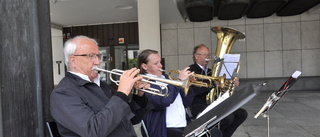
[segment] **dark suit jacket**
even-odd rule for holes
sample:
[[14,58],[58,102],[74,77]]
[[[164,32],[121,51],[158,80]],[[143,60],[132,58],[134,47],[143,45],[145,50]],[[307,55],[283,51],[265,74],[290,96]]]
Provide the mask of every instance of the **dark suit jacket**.
[[[212,88],[200,87],[192,85],[191,87],[193,90],[195,95],[194,98],[193,102],[190,108],[193,118],[194,118],[208,106],[206,102],[206,95],[210,92]],[[198,64],[195,63],[191,65],[190,64],[189,69],[190,71],[195,73],[198,74],[205,75],[205,71],[201,68],[200,68]],[[207,76],[211,76],[212,75],[212,71],[209,67]],[[209,81],[207,80],[200,80],[207,83],[209,83]]]
[[[68,72],[55,89],[52,91],[50,99],[50,111],[57,124],[59,132],[62,136],[98,137],[117,137],[124,136],[128,137],[137,136],[130,120],[134,115],[130,106],[131,104],[137,105],[137,103],[128,103],[129,99],[126,95],[120,92],[117,92],[105,83],[101,82],[100,87],[94,83],[85,80],[75,75]],[[140,103],[148,100],[144,97],[138,97],[142,100]],[[132,108],[138,107],[136,106]]]

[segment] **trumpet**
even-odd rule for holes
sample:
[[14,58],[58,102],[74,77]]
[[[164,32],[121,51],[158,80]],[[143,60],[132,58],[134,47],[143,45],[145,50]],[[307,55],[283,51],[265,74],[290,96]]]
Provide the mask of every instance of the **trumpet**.
[[[190,85],[192,85],[200,87],[212,88],[214,83],[214,81],[220,82],[219,83],[222,88],[226,87],[225,86],[226,77],[225,73],[223,76],[219,77],[215,77],[209,76],[198,74],[194,74],[190,76],[193,77],[194,77],[198,79],[198,80],[194,81],[189,81]],[[171,78],[171,73],[177,73],[177,74],[179,73],[178,70],[162,70],[160,71],[167,72],[170,79],[173,80],[177,78]],[[208,83],[202,81],[198,81],[201,80],[208,80]]]
[[[166,97],[169,96],[167,85],[165,84],[157,83],[149,80],[151,80],[158,81],[164,83],[180,87],[180,88],[184,89],[185,93],[185,95],[187,95],[189,88],[190,85],[189,80],[179,81],[167,79],[155,77],[139,74],[136,76],[141,76],[144,78],[140,80],[142,81],[151,84],[157,85],[161,87],[161,89],[165,89],[165,93],[162,93],[162,91],[151,87],[147,89],[138,89],[146,93],[148,93],[154,95]],[[115,83],[117,85],[119,85],[120,80],[115,80],[112,78],[112,74],[121,76],[122,75],[124,71],[119,69],[117,69],[107,70],[96,67],[95,66],[92,70],[100,71],[102,72],[109,73],[109,77],[111,81]]]

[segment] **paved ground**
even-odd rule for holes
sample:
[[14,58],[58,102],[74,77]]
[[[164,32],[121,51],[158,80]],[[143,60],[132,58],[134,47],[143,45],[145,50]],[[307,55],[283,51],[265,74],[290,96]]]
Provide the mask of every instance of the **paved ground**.
[[[269,136],[272,137],[320,137],[320,91],[288,91],[273,109],[269,110],[267,114],[269,115],[270,125]],[[242,107],[247,110],[249,114],[248,118],[238,129],[234,134],[233,137],[268,137],[268,126],[267,119],[260,116],[256,119],[254,117],[255,113],[260,110],[263,105],[267,99],[274,91],[263,91],[255,97],[250,101]]]
[[[320,91],[288,91],[273,109],[269,110],[267,114],[269,115],[270,124],[270,128],[269,132],[271,137],[320,137]],[[260,116],[256,119],[254,117],[255,113],[260,109],[267,99],[272,93],[271,91],[264,91],[259,94],[249,102],[242,107],[247,110],[249,114],[248,118],[243,124],[236,132],[233,136],[236,137],[268,137],[268,130],[267,119]]]

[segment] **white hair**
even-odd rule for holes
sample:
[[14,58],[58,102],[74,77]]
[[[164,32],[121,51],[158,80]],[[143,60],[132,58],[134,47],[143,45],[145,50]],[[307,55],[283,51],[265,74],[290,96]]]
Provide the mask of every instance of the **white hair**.
[[77,36],[68,40],[64,45],[64,50],[65,64],[67,68],[68,71],[70,68],[70,64],[69,57],[73,54],[74,54],[78,46],[80,46],[81,42],[81,40],[86,39],[93,41],[96,45],[98,45],[97,41],[95,39],[89,38],[90,37],[79,35],[81,36]]

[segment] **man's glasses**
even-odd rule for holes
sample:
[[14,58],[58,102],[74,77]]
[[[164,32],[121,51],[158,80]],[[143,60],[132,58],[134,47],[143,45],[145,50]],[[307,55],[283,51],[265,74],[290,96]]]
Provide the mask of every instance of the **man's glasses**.
[[210,58],[210,54],[203,54],[197,53],[195,54],[200,55]]
[[100,61],[101,57],[101,54],[97,54],[91,53],[89,54],[71,54],[74,56],[87,56],[91,59],[95,59],[97,57]]

